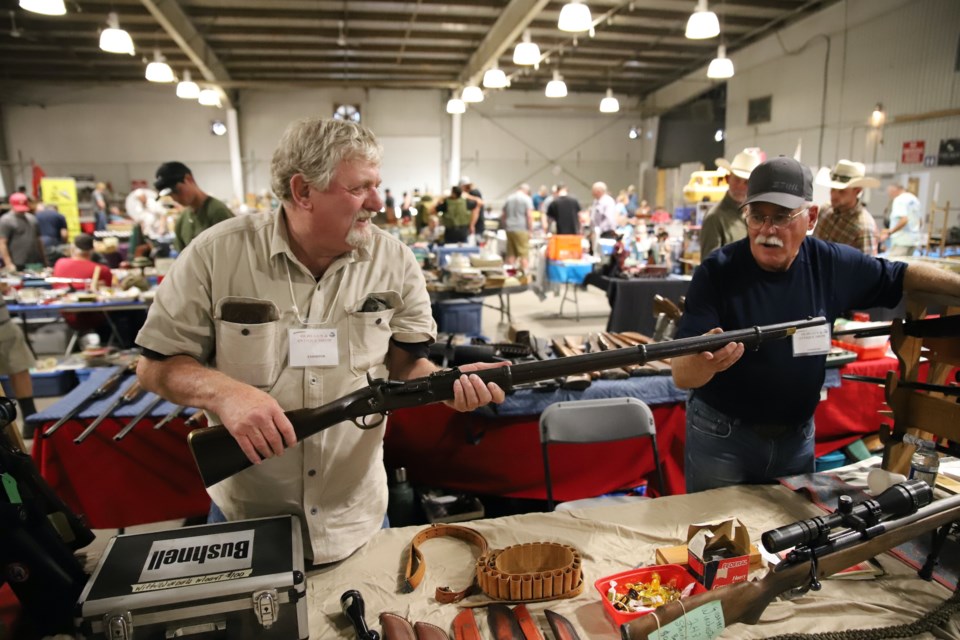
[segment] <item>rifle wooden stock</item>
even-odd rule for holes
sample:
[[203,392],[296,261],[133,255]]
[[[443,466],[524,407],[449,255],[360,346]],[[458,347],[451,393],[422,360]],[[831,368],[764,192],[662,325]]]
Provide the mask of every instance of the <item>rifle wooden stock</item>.
[[[484,382],[496,384],[505,391],[510,391],[514,386],[630,365],[641,365],[653,360],[717,350],[732,342],[741,342],[748,348],[755,348],[765,341],[780,339],[793,335],[797,329],[823,325],[827,321],[822,317],[807,320],[755,327],[658,343],[542,361],[528,362],[471,372]],[[453,384],[462,373],[454,368],[404,382],[377,380],[370,380],[370,385],[320,407],[302,409],[286,412],[293,425],[299,440],[345,421],[352,421],[362,428],[372,428],[381,424],[383,415],[394,410],[419,406],[454,399]],[[252,464],[224,426],[214,426],[193,430],[188,437],[188,442],[205,485],[209,487],[243,470]],[[367,421],[363,419],[367,416],[376,416]]]
[[[712,601],[720,601],[726,626],[737,623],[756,624],[769,604],[781,594],[810,583],[811,562],[801,562],[790,565],[781,564],[761,579],[723,587],[684,599],[683,608],[675,601],[655,610],[660,626],[665,625],[682,617],[684,610],[691,611]],[[960,519],[960,496],[953,496],[921,508],[914,514],[881,523],[883,532],[874,537],[850,544],[849,540],[861,539],[865,535],[852,532],[833,551],[830,544],[818,548],[817,578],[825,578],[916,538],[923,534]],[[622,640],[646,640],[659,626],[651,614],[620,626]]]

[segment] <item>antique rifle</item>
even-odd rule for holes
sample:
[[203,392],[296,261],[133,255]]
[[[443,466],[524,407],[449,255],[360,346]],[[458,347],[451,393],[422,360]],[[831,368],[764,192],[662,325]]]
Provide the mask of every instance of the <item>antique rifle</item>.
[[131,432],[135,426],[150,414],[154,409],[158,405],[163,401],[163,397],[157,396],[150,400],[145,407],[122,428],[114,437],[114,441],[119,441],[126,437]]
[[[745,347],[757,349],[764,342],[781,339],[793,335],[797,330],[826,324],[825,318],[819,317],[806,320],[755,327],[658,343],[542,361],[521,363],[472,372],[485,383],[493,382],[507,393],[517,385],[593,371],[642,364],[655,360],[717,350],[731,343],[743,343]],[[462,375],[457,367],[407,381],[397,381],[368,378],[369,385],[320,407],[300,409],[286,412],[299,440],[345,421],[350,421],[362,429],[375,428],[383,422],[385,415],[391,411],[454,399],[453,383]],[[187,438],[205,486],[209,487],[253,465],[231,434],[222,425],[193,430]]]
[[121,395],[115,400],[87,427],[74,440],[74,444],[80,444],[92,434],[106,418],[110,417],[116,409],[123,405],[135,402],[142,391],[139,381],[134,379]]
[[781,551],[796,545],[783,561],[761,579],[727,586],[683,599],[683,604],[671,602],[652,613],[622,625],[620,631],[623,640],[656,640],[658,627],[670,625],[682,627],[684,614],[689,615],[700,607],[711,607],[711,615],[723,626],[739,623],[756,624],[767,606],[779,595],[792,591],[820,590],[820,580],[938,528],[947,527],[960,518],[960,495],[932,502],[932,489],[923,481],[911,480],[893,486],[875,498],[855,505],[849,497],[842,496],[836,513],[798,522],[764,533],[761,537],[764,547],[771,551]]
[[127,374],[135,372],[137,360],[135,358],[130,364],[118,370],[94,390],[87,398],[65,414],[41,435],[45,438],[50,437],[67,422],[80,413],[80,411],[97,401],[108,396],[113,393],[121,381]]

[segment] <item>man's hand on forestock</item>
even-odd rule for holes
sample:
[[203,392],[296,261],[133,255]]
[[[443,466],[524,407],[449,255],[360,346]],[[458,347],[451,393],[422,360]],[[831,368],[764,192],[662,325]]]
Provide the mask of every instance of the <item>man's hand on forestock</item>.
[[444,403],[460,412],[471,411],[481,406],[494,402],[500,404],[505,400],[505,392],[497,385],[493,383],[485,384],[477,375],[468,375],[469,372],[509,365],[504,361],[501,363],[475,363],[459,366],[460,372],[465,372],[454,384],[454,399]]
[[253,464],[259,464],[262,460],[281,455],[286,447],[293,447],[298,440],[292,425],[275,399],[267,393],[253,387],[237,383],[238,387],[236,391],[226,396],[219,407],[218,414],[223,424]]
[[[711,352],[702,352],[695,357],[701,359],[701,364],[711,372],[711,376],[727,369],[737,362],[743,356],[745,349],[743,343],[730,343],[718,350]],[[724,331],[720,328],[713,328],[706,335],[718,334]]]

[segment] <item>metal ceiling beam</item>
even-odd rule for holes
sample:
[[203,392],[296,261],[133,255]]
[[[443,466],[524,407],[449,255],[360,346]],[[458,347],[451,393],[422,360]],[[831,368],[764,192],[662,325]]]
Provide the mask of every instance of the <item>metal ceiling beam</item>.
[[[231,80],[231,76],[216,54],[197,30],[190,18],[176,0],[141,0],[141,2],[162,27],[199,70],[204,79],[219,86]],[[230,96],[221,90],[226,102],[223,107],[231,108]]]
[[462,83],[468,82],[484,70],[492,63],[498,59],[503,52],[521,36],[523,31],[543,9],[550,0],[511,0],[501,13],[459,75],[458,80]]

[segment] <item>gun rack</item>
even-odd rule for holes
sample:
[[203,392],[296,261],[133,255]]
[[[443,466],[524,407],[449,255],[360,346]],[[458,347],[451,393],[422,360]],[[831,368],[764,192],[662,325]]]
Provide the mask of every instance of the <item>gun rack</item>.
[[[894,421],[892,430],[885,424],[881,430],[881,438],[885,443],[882,467],[891,472],[908,475],[915,446],[902,442],[904,433],[932,441],[937,436],[960,442],[960,404],[956,398],[932,391],[921,391],[900,386],[903,381],[918,382],[921,354],[930,362],[926,382],[943,385],[950,383],[948,376],[954,367],[960,367],[960,336],[931,338],[919,338],[905,335],[901,321],[896,319],[891,327],[890,337],[892,348],[899,362],[899,377],[892,371],[887,374],[885,395]],[[960,298],[925,294],[907,294],[906,309],[908,321],[923,319],[931,308],[944,307],[943,315],[960,315]]]

